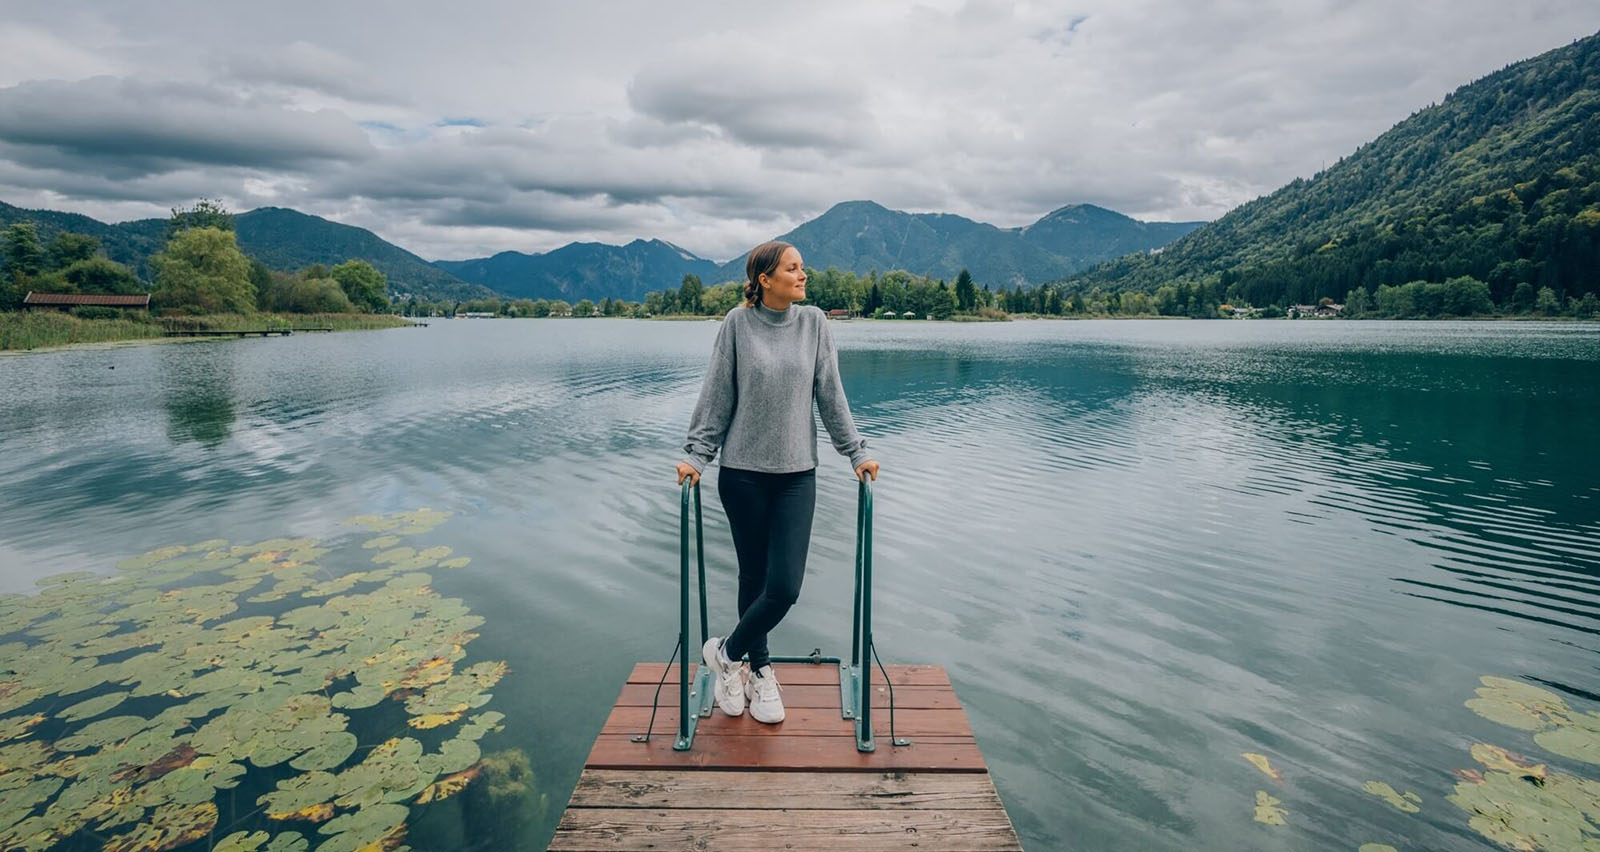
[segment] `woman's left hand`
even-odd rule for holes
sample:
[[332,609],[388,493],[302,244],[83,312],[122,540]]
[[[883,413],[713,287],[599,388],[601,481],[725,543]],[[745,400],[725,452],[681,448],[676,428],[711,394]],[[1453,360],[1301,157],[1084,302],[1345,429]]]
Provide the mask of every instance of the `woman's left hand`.
[[867,460],[854,470],[858,480],[865,480],[866,476],[870,475],[872,480],[876,481],[878,475],[880,464],[875,460]]

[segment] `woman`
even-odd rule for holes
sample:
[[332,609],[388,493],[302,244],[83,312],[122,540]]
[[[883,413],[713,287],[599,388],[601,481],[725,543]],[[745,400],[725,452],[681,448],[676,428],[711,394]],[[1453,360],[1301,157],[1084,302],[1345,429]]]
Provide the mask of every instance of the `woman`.
[[[866,442],[856,431],[840,381],[836,353],[827,320],[819,308],[792,304],[805,298],[806,275],[799,250],[784,242],[769,242],[753,249],[748,258],[744,303],[730,311],[722,322],[684,447],[689,458],[677,465],[678,482],[697,482],[720,448],[724,454],[717,489],[729,521],[739,565],[738,624],[726,637],[710,637],[702,648],[705,665],[716,675],[715,698],[727,715],[742,715],[748,700],[752,717],[772,725],[784,719],[784,709],[768,651],[767,636],[796,601],[803,577],[814,511],[817,444],[813,400],[838,452],[847,457],[858,478],[877,477],[879,465],[866,454]],[[751,672],[746,680],[739,661],[747,654]]]

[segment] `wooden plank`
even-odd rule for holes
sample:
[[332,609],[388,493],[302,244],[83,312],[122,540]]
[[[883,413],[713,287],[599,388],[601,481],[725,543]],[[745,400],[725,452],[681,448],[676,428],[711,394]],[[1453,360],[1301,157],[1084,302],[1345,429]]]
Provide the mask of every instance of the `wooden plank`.
[[858,753],[853,736],[696,736],[692,750],[681,752],[672,750],[673,732],[669,730],[655,736],[649,743],[634,743],[628,735],[600,734],[585,764],[589,768],[632,769],[682,768],[844,771],[898,770],[911,771],[986,772],[983,756],[972,738],[920,738],[909,747],[893,748],[884,734],[879,735],[876,752]]
[[914,849],[918,852],[969,852],[973,850],[1020,851],[1020,844],[1005,813],[1000,810],[902,810],[896,811],[850,810],[773,811],[761,810],[682,810],[660,809],[632,810],[575,808],[565,813],[549,848],[563,852],[637,852],[675,849],[729,852],[768,852],[777,848],[789,852],[825,852]]
[[[916,686],[897,686],[893,689],[896,709],[961,709],[961,704],[954,691],[950,687]],[[838,709],[840,705],[840,691],[838,685],[786,685],[781,688],[785,708],[809,707]],[[651,706],[656,690],[655,683],[627,683],[622,689],[615,706]],[[872,705],[875,710],[881,708],[885,711],[883,724],[887,725],[888,690],[882,686],[872,690]],[[660,706],[674,705],[678,698],[677,683],[670,683],[660,689]]]
[[676,808],[828,810],[849,809],[936,809],[949,810],[994,809],[1003,807],[988,773],[921,773],[893,772],[831,773],[739,771],[652,771],[584,769],[572,796],[568,808]]
[[[785,721],[774,725],[758,722],[748,715],[729,717],[716,710],[710,718],[699,719],[697,736],[727,734],[761,736],[854,736],[854,721],[842,717],[836,701],[833,707],[821,708],[787,707]],[[959,709],[905,709],[897,707],[895,715],[895,734],[902,737],[969,737],[973,735],[964,712]],[[651,708],[647,706],[618,706],[613,708],[601,732],[609,734],[643,734],[650,723]],[[653,731],[676,731],[679,709],[675,702],[656,709]],[[873,717],[874,733],[879,736],[888,737],[889,717],[886,711]]]
[[[821,665],[802,663],[778,663],[773,665],[779,682],[784,685],[838,685],[839,671],[835,664]],[[897,688],[901,686],[952,686],[944,667],[929,665],[893,665],[887,667],[891,683]],[[653,685],[660,681],[664,664],[657,663],[637,663],[627,679],[627,683],[647,683]],[[667,666],[667,684],[677,683],[679,664]],[[883,674],[874,666],[871,671],[871,683],[883,684]],[[700,666],[696,663],[690,663],[690,677],[694,677]]]

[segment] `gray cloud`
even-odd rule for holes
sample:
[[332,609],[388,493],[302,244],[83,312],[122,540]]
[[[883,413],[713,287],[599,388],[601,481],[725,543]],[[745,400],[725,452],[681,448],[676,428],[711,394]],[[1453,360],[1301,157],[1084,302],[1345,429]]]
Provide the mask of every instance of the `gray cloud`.
[[[1092,202],[1148,219],[1210,219],[1297,176],[1308,176],[1464,82],[1596,30],[1600,10],[1584,0],[1533,0],[1512,6],[1481,0],[1446,7],[1365,0],[1279,4],[1238,0],[1189,7],[1145,0],[1067,0],[1021,4],[948,0],[751,4],[503,4],[466,13],[417,0],[394,0],[380,16],[359,5],[287,0],[269,7],[225,5],[130,6],[103,0],[64,17],[42,6],[8,8],[0,27],[0,200],[99,215],[152,215],[204,195],[236,207],[279,204],[367,228],[427,257],[470,257],[505,249],[548,250],[568,241],[660,237],[722,260],[848,199],[871,199],[900,210],[953,212],[1002,226],[1021,225],[1065,203]],[[321,22],[313,45],[297,23],[313,16]]]
[[258,51],[220,56],[218,62],[224,79],[246,84],[273,85],[325,94],[348,101],[383,104],[402,104],[407,100],[401,93],[379,82],[365,66],[350,57],[304,41],[297,41],[272,51]]
[[210,86],[96,77],[80,81],[33,81],[0,90],[0,135],[11,161],[38,168],[102,171],[109,177],[122,178],[178,170],[195,165],[242,166],[265,169],[293,169],[322,161],[355,160],[371,155],[373,148],[364,133],[346,116],[330,110],[307,112],[254,101]]

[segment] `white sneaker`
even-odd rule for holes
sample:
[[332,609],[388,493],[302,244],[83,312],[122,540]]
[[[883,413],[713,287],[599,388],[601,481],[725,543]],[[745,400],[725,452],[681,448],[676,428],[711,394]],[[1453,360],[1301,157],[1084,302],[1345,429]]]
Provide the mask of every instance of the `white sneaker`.
[[781,698],[779,685],[771,665],[765,665],[754,671],[745,685],[744,695],[749,701],[750,715],[758,721],[769,724],[774,724],[784,721],[785,711]]
[[717,705],[728,716],[738,716],[743,714],[745,709],[745,688],[741,677],[742,663],[724,661],[722,647],[723,638],[713,636],[704,643],[702,654],[703,662],[715,675],[714,694]]

